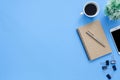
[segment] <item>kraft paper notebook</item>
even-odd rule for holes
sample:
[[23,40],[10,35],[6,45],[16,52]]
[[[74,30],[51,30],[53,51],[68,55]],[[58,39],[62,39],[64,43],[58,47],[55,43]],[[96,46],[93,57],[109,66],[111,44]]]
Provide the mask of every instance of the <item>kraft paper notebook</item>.
[[[90,60],[93,60],[97,58],[107,54],[111,52],[111,49],[109,45],[106,37],[103,30],[100,22],[99,21],[95,21],[93,22],[88,24],[82,27],[80,27],[78,28],[78,32],[81,38],[85,48],[88,56]],[[93,36],[94,34],[95,38],[97,38],[101,43],[105,46],[103,46],[98,42],[86,33],[90,31],[92,34]]]

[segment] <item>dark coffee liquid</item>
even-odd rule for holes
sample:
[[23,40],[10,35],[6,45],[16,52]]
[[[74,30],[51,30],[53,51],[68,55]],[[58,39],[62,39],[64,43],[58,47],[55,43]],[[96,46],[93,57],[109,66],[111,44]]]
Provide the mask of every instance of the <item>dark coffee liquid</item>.
[[97,7],[93,4],[88,4],[87,6],[86,4],[85,11],[86,14],[91,16],[96,14],[97,10]]

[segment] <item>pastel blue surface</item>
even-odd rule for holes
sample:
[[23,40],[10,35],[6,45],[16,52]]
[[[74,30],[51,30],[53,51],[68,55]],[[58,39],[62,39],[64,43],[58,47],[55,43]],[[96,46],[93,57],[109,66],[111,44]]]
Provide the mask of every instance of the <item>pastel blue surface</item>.
[[[117,53],[116,49],[110,34],[109,30],[113,27],[120,25],[120,21],[109,21],[109,19],[108,18],[104,16],[104,8],[107,1],[108,0],[93,0],[95,1],[99,4],[100,8],[100,12],[97,17],[96,17],[92,19],[85,16],[81,16],[79,15],[84,5],[88,0],[0,0],[0,80],[108,80],[105,76],[106,73],[101,70],[101,66],[100,63],[105,61],[107,59],[111,59],[111,55],[114,55],[116,60],[117,60],[117,65],[118,69],[117,71],[113,73],[113,77],[112,80],[119,80],[120,78],[120,57]],[[84,48],[80,39],[76,31],[76,29],[80,26],[82,26],[90,22],[94,21],[95,20],[100,20],[101,22],[107,38],[109,42],[112,49],[112,54],[102,57],[94,61],[89,61],[85,52]]]

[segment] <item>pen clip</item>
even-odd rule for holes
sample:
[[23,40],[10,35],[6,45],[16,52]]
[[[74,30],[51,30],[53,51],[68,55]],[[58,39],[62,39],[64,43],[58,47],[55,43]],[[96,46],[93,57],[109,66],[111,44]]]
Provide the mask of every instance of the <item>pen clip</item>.
[[87,32],[90,34],[94,36],[95,35],[88,30]]

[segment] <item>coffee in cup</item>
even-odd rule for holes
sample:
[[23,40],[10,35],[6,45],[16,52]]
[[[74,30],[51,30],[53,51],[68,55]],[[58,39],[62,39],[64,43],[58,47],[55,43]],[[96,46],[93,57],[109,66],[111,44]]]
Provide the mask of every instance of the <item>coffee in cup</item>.
[[89,17],[95,17],[99,12],[99,8],[97,3],[92,1],[91,2],[87,2],[84,7],[83,10],[84,11],[80,13],[83,14],[84,14]]

